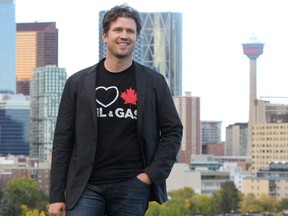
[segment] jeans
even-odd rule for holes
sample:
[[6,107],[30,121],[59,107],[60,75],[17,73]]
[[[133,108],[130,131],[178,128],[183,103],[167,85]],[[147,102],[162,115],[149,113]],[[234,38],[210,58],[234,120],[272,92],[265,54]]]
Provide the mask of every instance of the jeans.
[[126,181],[108,184],[95,185],[87,184],[87,185],[79,200],[73,209],[67,210],[67,216],[144,216],[145,213],[148,207],[150,191],[150,185],[146,184],[140,180],[136,177],[135,177]]

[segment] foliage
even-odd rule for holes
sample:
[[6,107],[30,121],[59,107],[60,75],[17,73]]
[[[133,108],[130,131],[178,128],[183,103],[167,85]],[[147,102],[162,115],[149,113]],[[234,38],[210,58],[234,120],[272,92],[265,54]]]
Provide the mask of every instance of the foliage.
[[212,195],[211,200],[211,215],[216,215],[220,214],[221,210],[221,205],[220,201],[221,195],[220,191],[221,190],[217,191]]
[[276,199],[263,194],[263,195],[260,196],[259,201],[260,206],[262,206],[263,210],[263,211],[272,212],[277,210],[277,201]]
[[239,207],[240,199],[241,198],[240,194],[238,190],[235,186],[234,182],[230,181],[226,181],[228,182],[225,182],[220,190],[220,194],[219,198],[220,198],[219,202],[221,211],[223,213],[230,213],[233,211],[238,211]]
[[263,211],[263,207],[261,205],[258,198],[257,200],[254,194],[249,194],[245,196],[244,197],[241,203],[241,208],[240,208],[242,213],[247,213],[256,211],[257,212],[261,212]]
[[21,209],[22,205],[26,206],[33,211],[35,209],[39,210],[39,212],[47,210],[48,197],[40,190],[37,181],[30,178],[14,178],[8,183],[6,191],[4,192],[5,194],[0,201],[0,208],[1,210],[0,215],[18,216],[23,213],[23,209]]
[[185,188],[177,190],[172,191],[168,193],[169,197],[169,201],[162,205],[156,204],[158,203],[153,202],[149,204],[149,207],[145,215],[146,216],[171,216],[188,215],[190,214],[192,205],[192,198],[195,194],[194,190],[192,188],[186,187]]
[[31,210],[30,211],[26,205],[22,205],[21,207],[22,211],[22,216],[45,216],[45,215],[44,211],[39,212],[39,210],[35,209]]
[[278,209],[284,210],[288,210],[288,198],[284,198],[280,200],[278,204]]
[[198,195],[193,197],[193,213],[201,213],[201,215],[206,216],[210,216],[212,211],[212,198],[210,196],[206,195]]
[[4,190],[1,190],[0,188],[0,201],[4,195]]

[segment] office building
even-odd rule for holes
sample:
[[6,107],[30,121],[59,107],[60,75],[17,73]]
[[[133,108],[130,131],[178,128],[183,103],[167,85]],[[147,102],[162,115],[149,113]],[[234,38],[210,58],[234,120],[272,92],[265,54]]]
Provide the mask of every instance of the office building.
[[28,96],[11,94],[0,94],[0,155],[6,155],[10,154],[19,155],[29,155],[29,128],[30,106],[30,100]]
[[259,112],[258,119],[258,124],[271,123],[288,123],[288,109],[287,98],[283,97],[262,97],[262,99],[266,98],[266,100],[258,100],[258,114]]
[[280,162],[280,161],[284,162],[288,161],[288,142],[287,144],[288,136],[288,123],[268,123],[264,124],[259,124],[252,126],[252,156],[253,154],[252,161],[252,173],[254,174],[261,169],[265,169],[269,167],[269,162]]
[[215,156],[222,156],[226,155],[224,153],[224,142],[220,143],[219,145],[219,143],[215,144],[214,143],[208,144],[204,146],[202,146],[202,154],[213,154]]
[[202,146],[204,146],[210,144],[220,144],[221,142],[221,121],[201,121],[202,141]]
[[196,194],[202,194],[210,196],[219,191],[224,183],[230,181],[230,172],[224,172],[217,170],[216,171],[203,168],[204,169],[191,170],[187,164],[183,163],[176,163],[173,167],[169,176],[167,180],[167,190],[170,191],[182,189],[185,187],[193,188]]
[[174,96],[173,99],[177,110],[183,125],[183,134],[182,141],[178,155],[178,162],[183,163],[190,164],[191,160],[191,154],[202,154],[201,143],[201,134],[200,111],[200,97],[191,97],[191,92],[185,92],[185,96]]
[[[155,70],[164,75],[169,86],[173,96],[182,96],[182,13],[163,12],[149,13],[139,12],[142,20],[142,29],[137,43],[133,55],[134,60]],[[102,39],[102,28],[99,24],[99,58],[101,59],[105,57],[106,53],[106,46]],[[99,21],[101,22],[105,11],[101,11],[99,15]]]
[[55,22],[37,22],[33,23],[17,23],[16,44],[16,70],[17,92],[26,95],[30,95],[30,82],[32,78],[33,70],[38,67],[42,67],[48,65],[58,65],[58,30]]
[[67,75],[65,68],[59,68],[55,66],[47,66],[43,67],[35,68],[31,82],[31,107],[30,130],[30,157],[38,158],[40,162],[44,162],[48,160],[51,153],[53,139],[54,135],[54,131],[58,112],[59,105]]
[[16,93],[16,68],[15,64],[16,60],[16,34],[15,11],[15,4],[14,0],[0,0],[0,93]]
[[288,165],[287,161],[283,162],[272,162],[268,164],[266,168],[261,169],[256,172],[255,176],[247,177],[243,179],[243,189],[242,191],[244,195],[249,195],[247,194],[253,193],[257,199],[264,195],[275,198],[279,200],[288,198]]
[[227,126],[226,129],[226,140],[224,146],[224,150],[225,156],[246,156],[247,154],[247,149],[248,129],[248,124],[246,123],[235,123],[235,124]]

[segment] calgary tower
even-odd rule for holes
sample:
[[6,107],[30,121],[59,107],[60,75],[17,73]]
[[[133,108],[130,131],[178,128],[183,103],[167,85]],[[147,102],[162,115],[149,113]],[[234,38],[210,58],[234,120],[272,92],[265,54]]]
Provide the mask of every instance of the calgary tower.
[[251,156],[252,134],[252,125],[258,123],[257,120],[257,102],[258,104],[257,97],[257,66],[256,61],[259,56],[263,53],[264,44],[262,42],[258,41],[256,37],[252,36],[247,43],[242,43],[244,53],[250,60],[250,87],[249,108],[249,112],[248,133],[247,153],[248,154],[246,155]]

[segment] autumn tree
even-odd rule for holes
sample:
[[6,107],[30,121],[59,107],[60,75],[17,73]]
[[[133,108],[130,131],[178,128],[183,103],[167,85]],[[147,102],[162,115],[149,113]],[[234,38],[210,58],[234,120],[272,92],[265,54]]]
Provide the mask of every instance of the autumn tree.
[[199,213],[204,216],[210,216],[212,211],[212,207],[211,202],[212,204],[212,198],[210,196],[206,195],[197,195],[193,197],[193,208],[192,212],[195,213]]
[[274,198],[268,195],[264,194],[260,196],[259,201],[260,206],[262,206],[263,210],[261,211],[268,212],[272,212],[276,210],[277,210],[277,202],[276,198]]
[[158,203],[153,202],[149,204],[149,207],[145,215],[146,216],[169,216],[190,215],[191,211],[192,203],[192,198],[195,194],[194,190],[192,188],[186,187],[181,189],[168,192],[169,198],[168,202],[162,205],[156,204]]
[[0,201],[0,209],[2,210],[1,215],[17,216],[21,215],[22,211],[21,206],[26,205],[28,209],[36,209],[40,211],[46,211],[47,207],[46,206],[48,202],[48,198],[40,189],[37,181],[30,178],[14,178],[8,183],[7,188],[4,193],[4,195]]
[[263,209],[259,202],[258,198],[257,200],[254,194],[250,193],[250,194],[245,195],[242,200],[240,204],[241,207],[240,208],[242,213],[247,213],[257,211],[257,212],[261,212]]

